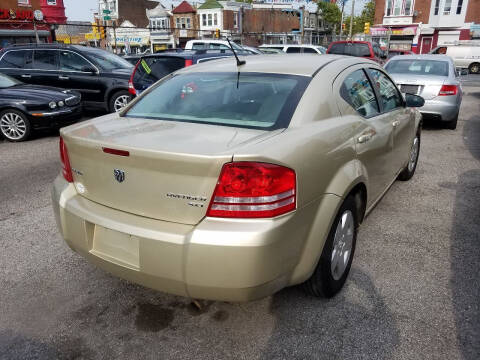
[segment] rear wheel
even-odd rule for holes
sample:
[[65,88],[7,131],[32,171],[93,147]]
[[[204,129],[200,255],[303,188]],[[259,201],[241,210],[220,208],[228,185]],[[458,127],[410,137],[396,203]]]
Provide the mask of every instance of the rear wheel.
[[458,112],[454,119],[448,122],[447,122],[445,127],[448,129],[455,130],[457,126],[458,118]]
[[8,109],[0,112],[0,131],[3,136],[9,141],[14,142],[19,142],[27,140],[30,135],[31,131],[31,127],[30,123],[25,115],[21,112],[17,110],[12,109]]
[[129,92],[124,90],[122,90],[113,94],[110,100],[109,105],[110,112],[117,112],[121,110],[130,102],[131,98],[131,96]]
[[342,205],[332,225],[330,232],[326,241],[318,264],[313,274],[304,284],[304,289],[310,294],[317,297],[332,297],[341,290],[345,282],[351,267],[352,262],[355,249],[358,225],[359,224],[357,208],[353,196],[348,196]]
[[480,63],[474,63],[469,66],[469,73],[474,74],[479,74],[480,72]]
[[417,165],[420,152],[420,146],[421,142],[420,131],[418,131],[415,137],[411,148],[409,160],[407,165],[399,175],[398,179],[402,181],[406,181],[410,180],[413,176],[415,172]]

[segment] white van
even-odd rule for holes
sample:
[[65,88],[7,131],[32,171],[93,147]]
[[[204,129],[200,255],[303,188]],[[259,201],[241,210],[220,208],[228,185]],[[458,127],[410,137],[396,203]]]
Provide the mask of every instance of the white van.
[[[231,48],[227,40],[215,40],[206,39],[202,40],[188,40],[185,46],[185,50],[230,50]],[[242,47],[235,43],[231,42],[233,48],[237,51],[245,51]]]
[[308,53],[325,54],[326,50],[324,47],[315,45],[306,45],[284,44],[264,44],[259,46],[259,48],[263,48],[276,49],[280,50],[286,53]]
[[476,74],[480,74],[480,45],[443,45],[435,48],[429,53],[436,54],[445,54],[453,58],[454,62],[456,68],[467,68],[469,71],[469,73]]

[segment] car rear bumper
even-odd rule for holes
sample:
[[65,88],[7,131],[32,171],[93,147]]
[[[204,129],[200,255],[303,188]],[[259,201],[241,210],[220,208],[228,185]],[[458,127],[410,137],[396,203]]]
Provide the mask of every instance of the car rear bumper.
[[424,106],[419,109],[425,119],[437,119],[441,121],[450,121],[454,119],[457,115],[459,111],[460,107],[460,102],[455,95],[453,98],[447,97],[437,97],[431,100],[426,100]]
[[[187,297],[228,301],[246,301],[265,297],[285,287],[306,279],[313,270],[315,264],[300,264],[305,255],[305,241],[309,236],[320,200],[290,214],[273,219],[258,220],[237,220],[206,218],[196,225],[187,225],[151,219],[112,209],[79,196],[73,184],[68,184],[60,175],[55,181],[52,193],[54,212],[60,232],[70,247],[96,265],[122,278],[162,291]],[[334,213],[342,200],[334,195],[326,195],[329,199],[328,208]],[[328,232],[329,224],[322,230],[316,229],[316,242],[321,242],[322,235]],[[305,258],[313,258],[308,253]]]
[[66,126],[75,123],[82,115],[82,105],[79,105],[71,107],[66,107],[61,110],[54,110],[47,112],[34,111],[29,113],[29,118],[34,129],[54,129]]

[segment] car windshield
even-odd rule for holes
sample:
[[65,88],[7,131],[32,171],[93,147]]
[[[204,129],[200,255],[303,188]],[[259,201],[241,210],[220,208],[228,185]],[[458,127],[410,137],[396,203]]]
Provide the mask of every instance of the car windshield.
[[309,77],[290,75],[255,73],[196,73],[178,74],[167,78],[160,82],[150,91],[136,102],[124,116],[172,121],[203,123],[270,130],[287,127],[301,97],[310,80]]
[[448,76],[448,61],[428,60],[406,59],[400,60],[393,60],[388,63],[385,68],[389,73],[394,74],[402,74],[423,75],[427,75]]
[[368,44],[362,43],[337,43],[332,45],[329,51],[330,54],[334,54],[354,56],[361,57],[366,57],[370,56],[370,52]]
[[133,65],[121,57],[103,50],[95,49],[89,49],[84,51],[89,58],[102,68],[106,70],[121,69],[128,69],[133,67]]
[[22,84],[21,82],[15,79],[5,75],[1,74],[0,75],[0,88],[2,89],[11,87]]

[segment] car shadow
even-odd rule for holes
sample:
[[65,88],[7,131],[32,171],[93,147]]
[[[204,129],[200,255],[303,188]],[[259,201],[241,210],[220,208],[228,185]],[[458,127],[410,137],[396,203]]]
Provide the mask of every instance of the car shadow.
[[352,268],[345,288],[335,297],[331,299],[318,299],[303,293],[299,287],[286,288],[273,296],[270,311],[277,318],[275,328],[264,352],[263,359],[325,359],[350,358],[354,353],[366,359],[381,358],[392,358],[393,350],[399,342],[399,334],[394,317],[368,275],[358,268]]
[[[454,315],[457,332],[457,338],[464,360],[475,360],[479,358],[480,350],[480,280],[478,275],[480,266],[480,162],[479,167],[461,174],[456,185],[456,193],[451,238],[450,256],[451,262],[451,282]],[[480,160],[480,117],[472,118],[465,123],[463,134],[465,144],[475,159]]]

